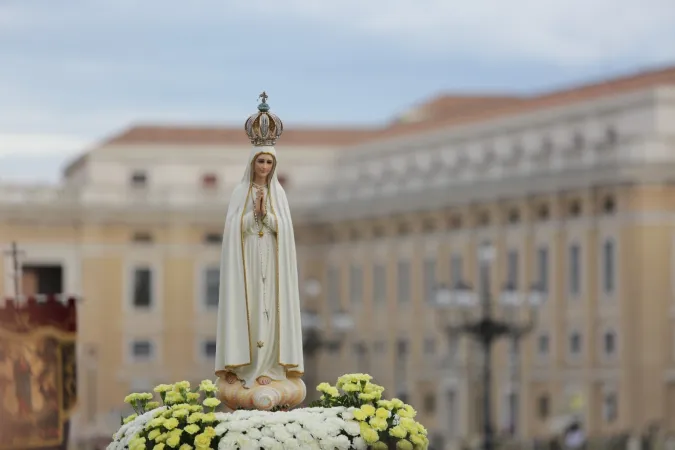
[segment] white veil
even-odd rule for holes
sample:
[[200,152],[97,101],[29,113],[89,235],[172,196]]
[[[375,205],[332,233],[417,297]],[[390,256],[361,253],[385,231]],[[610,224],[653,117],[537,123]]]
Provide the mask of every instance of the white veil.
[[[292,220],[286,194],[278,179],[276,167],[278,163],[276,152],[273,146],[252,147],[245,172],[240,182],[234,189],[227,211],[222,245],[216,357],[216,373],[251,364],[253,351],[251,344],[250,325],[246,287],[246,273],[244,261],[242,222],[246,204],[252,192],[252,170],[253,162],[257,156],[264,153],[274,156],[275,161],[269,184],[269,193],[271,209],[268,213],[275,215],[277,226],[277,265],[276,292],[278,363],[286,368],[288,372],[302,374],[304,370],[296,251]],[[248,335],[241,335],[247,331]]]

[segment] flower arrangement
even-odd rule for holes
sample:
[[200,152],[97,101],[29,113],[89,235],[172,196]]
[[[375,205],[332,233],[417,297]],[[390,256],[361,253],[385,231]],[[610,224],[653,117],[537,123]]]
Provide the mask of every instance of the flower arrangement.
[[425,428],[414,420],[415,410],[396,398],[390,401],[381,399],[383,388],[370,382],[371,376],[362,374],[351,374],[339,378],[335,387],[323,382],[317,389],[323,393],[321,399],[306,408],[277,412],[250,410],[239,410],[231,413],[215,412],[220,402],[216,397],[217,386],[207,379],[192,391],[188,382],[157,386],[154,391],[160,396],[161,402],[152,401],[155,395],[148,393],[131,394],[124,399],[136,412],[122,420],[122,427],[114,435],[108,450],[204,450],[211,449],[226,450],[233,449],[249,450],[322,449],[357,450],[394,448],[401,450],[426,449],[428,445]]

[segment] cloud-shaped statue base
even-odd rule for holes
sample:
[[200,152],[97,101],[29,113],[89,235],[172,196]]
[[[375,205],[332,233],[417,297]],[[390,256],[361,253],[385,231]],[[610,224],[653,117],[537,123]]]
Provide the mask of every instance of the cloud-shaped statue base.
[[268,411],[278,407],[283,408],[292,408],[303,402],[306,396],[306,386],[300,377],[290,377],[285,380],[271,381],[267,384],[256,384],[249,388],[245,388],[239,380],[231,374],[219,376],[218,387],[218,398],[229,408],[233,410],[244,409],[264,410]]

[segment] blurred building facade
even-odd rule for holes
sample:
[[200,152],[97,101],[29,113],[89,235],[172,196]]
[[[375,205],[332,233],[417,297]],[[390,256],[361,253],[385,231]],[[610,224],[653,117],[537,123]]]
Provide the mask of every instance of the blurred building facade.
[[[579,415],[590,434],[624,431],[655,422],[675,431],[675,162],[675,69],[665,69],[532,97],[442,97],[421,105],[380,130],[288,130],[279,141],[279,169],[292,201],[302,288],[308,280],[318,280],[322,290],[306,294],[302,302],[328,316],[335,311],[350,311],[357,327],[341,344],[319,353],[320,378],[330,380],[347,370],[372,373],[390,392],[414,404],[433,435],[447,443],[480,434],[480,354],[467,340],[448,340],[440,331],[444,318],[431,304],[435,287],[462,279],[476,284],[476,245],[488,239],[498,248],[491,281],[495,297],[506,281],[524,292],[533,281],[545,286],[547,294],[534,332],[517,345],[504,340],[496,351],[493,392],[496,428],[522,437],[545,436],[558,416]],[[220,239],[227,200],[249,148],[242,130],[136,127],[101,144],[68,167],[62,187],[0,187],[0,246],[17,239],[25,253],[25,289],[36,289],[60,267],[61,290],[85,297],[80,310],[80,433],[117,427],[123,395],[177,379],[199,380],[212,374]],[[2,290],[11,295],[11,285],[4,276]],[[2,271],[12,269],[5,259]]]

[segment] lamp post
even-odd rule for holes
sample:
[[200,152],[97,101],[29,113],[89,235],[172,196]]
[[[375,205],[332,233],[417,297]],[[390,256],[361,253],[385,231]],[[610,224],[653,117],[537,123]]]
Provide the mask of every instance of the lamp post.
[[[482,368],[483,402],[483,449],[488,450],[494,449],[494,436],[491,418],[492,350],[494,343],[501,338],[508,336],[521,338],[534,328],[535,318],[535,311],[542,299],[542,291],[537,285],[533,285],[529,294],[525,299],[514,287],[509,284],[500,297],[500,303],[506,307],[519,307],[525,305],[529,307],[529,318],[523,322],[512,318],[500,319],[494,314],[490,288],[490,268],[495,256],[495,249],[491,243],[485,242],[479,246],[478,254],[479,268],[479,301],[477,301],[472,286],[460,279],[452,289],[440,284],[436,289],[434,303],[439,309],[455,309],[461,311],[462,319],[459,323],[446,324],[445,330],[450,340],[457,335],[465,334],[477,341],[482,348],[484,363]],[[471,312],[478,308],[478,317],[473,318]]]
[[[303,309],[301,318],[303,334],[303,353],[307,356],[306,360],[311,361],[312,367],[308,372],[311,374],[308,380],[308,385],[315,386],[318,384],[316,378],[318,375],[318,356],[320,351],[324,348],[339,348],[343,341],[347,333],[353,329],[354,323],[351,315],[343,311],[334,312],[330,317],[330,335],[326,332],[321,315],[313,308],[309,307]],[[308,297],[315,297],[319,295],[320,291],[320,285],[318,281],[314,280],[310,280],[305,283],[304,289],[305,293]]]

